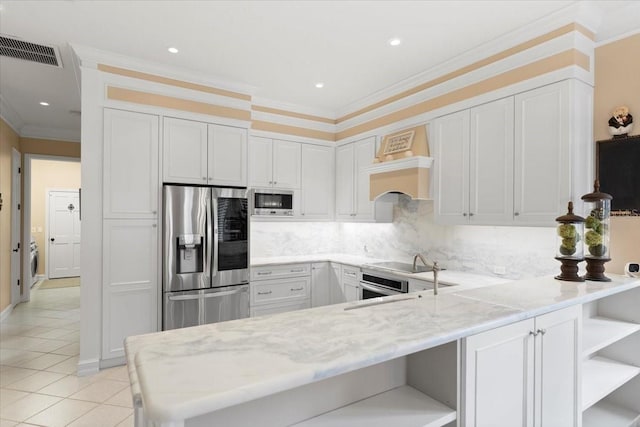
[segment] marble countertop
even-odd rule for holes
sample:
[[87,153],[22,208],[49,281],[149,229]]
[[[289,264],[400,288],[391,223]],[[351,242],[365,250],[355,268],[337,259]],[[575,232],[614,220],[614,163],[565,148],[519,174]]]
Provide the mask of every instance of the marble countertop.
[[379,363],[491,329],[575,304],[580,304],[640,286],[640,280],[611,275],[614,281],[577,283],[558,281],[550,277],[499,284],[476,289],[460,289],[435,296],[429,291],[387,297],[395,302],[372,306],[367,306],[374,300],[367,300],[278,314],[129,337],[125,342],[133,392],[142,403],[146,417],[156,421],[179,421]]

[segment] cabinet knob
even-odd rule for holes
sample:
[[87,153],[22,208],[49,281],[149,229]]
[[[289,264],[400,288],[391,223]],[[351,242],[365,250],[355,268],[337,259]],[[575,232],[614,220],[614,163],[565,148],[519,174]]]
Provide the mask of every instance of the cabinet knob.
[[535,337],[536,335],[537,337],[538,332],[530,331],[529,334]]
[[276,185],[277,183],[278,182],[274,181],[273,184]]
[[156,215],[157,213],[156,209],[155,211],[154,209],[152,212],[153,215]]
[[470,217],[475,215],[473,214],[475,213],[471,213],[470,211],[469,215]]
[[462,214],[465,218],[467,215],[466,211],[465,213]]
[[207,177],[202,177],[202,180],[206,181],[207,179]]
[[153,223],[155,224],[152,224],[152,227],[155,228],[157,227],[157,224]]
[[515,212],[514,215],[515,216],[519,216],[519,212]]
[[214,179],[211,177],[209,177],[208,180],[211,181]]
[[546,329],[538,329],[536,332],[537,334],[544,335],[546,333]]

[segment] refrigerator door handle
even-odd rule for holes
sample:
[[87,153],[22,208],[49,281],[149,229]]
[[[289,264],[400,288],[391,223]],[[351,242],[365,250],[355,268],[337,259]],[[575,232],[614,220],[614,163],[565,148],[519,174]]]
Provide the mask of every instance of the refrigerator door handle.
[[211,197],[207,200],[206,213],[206,220],[207,224],[206,226],[207,238],[208,246],[207,244],[206,263],[206,270],[208,271],[210,279],[208,286],[211,286],[213,282],[213,278],[217,272],[217,268],[214,266],[212,269],[212,261],[215,254],[214,251],[215,251],[214,247],[217,243],[213,232],[215,225],[215,218],[212,210],[213,200]]
[[177,301],[194,300],[201,299],[214,298],[232,295],[237,294],[243,292],[247,292],[246,287],[241,289],[231,290],[232,291],[215,292],[203,294],[191,295],[186,295],[168,296],[169,301]]
[[212,197],[212,205],[213,229],[213,259],[212,276],[217,276],[218,270],[218,234],[219,233],[218,226],[218,201],[217,197]]

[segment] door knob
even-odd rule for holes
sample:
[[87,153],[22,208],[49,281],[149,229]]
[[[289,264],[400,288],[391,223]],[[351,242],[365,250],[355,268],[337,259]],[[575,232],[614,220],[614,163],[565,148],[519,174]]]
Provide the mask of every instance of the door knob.
[[16,249],[12,249],[12,251],[17,253],[19,250],[19,248],[14,248]]
[[55,241],[55,238],[50,238],[50,241],[53,242]]

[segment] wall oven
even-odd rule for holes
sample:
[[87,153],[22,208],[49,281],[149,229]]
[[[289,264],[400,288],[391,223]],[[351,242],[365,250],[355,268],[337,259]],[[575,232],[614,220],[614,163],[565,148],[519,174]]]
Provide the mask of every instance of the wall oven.
[[402,279],[396,276],[382,272],[373,270],[363,270],[360,285],[361,292],[360,299],[369,299],[373,298],[400,294],[408,292],[408,280]]

